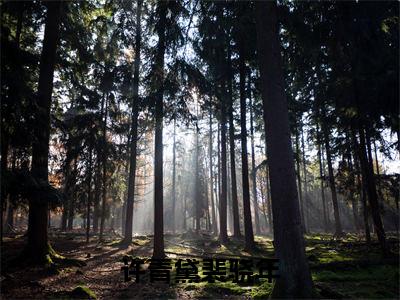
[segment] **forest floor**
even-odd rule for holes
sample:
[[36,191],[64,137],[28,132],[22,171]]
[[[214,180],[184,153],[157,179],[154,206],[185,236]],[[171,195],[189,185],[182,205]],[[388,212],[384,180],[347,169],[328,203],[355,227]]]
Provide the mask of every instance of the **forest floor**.
[[[59,233],[54,232],[49,236],[54,249],[63,256],[80,260],[85,262],[86,266],[59,266],[55,268],[9,266],[5,267],[9,261],[17,255],[24,245],[24,237],[5,238],[2,248],[1,295],[2,299],[21,298],[29,299],[36,298],[44,299],[89,298],[134,298],[138,299],[155,298],[177,298],[181,299],[200,298],[220,299],[225,298],[267,298],[273,286],[266,281],[252,286],[240,285],[229,282],[174,283],[174,279],[170,285],[163,283],[150,283],[147,273],[143,275],[143,283],[125,282],[122,270],[122,260],[125,255],[136,257],[150,258],[152,254],[152,236],[137,236],[129,247],[120,244],[117,237],[108,236],[106,241],[99,244],[96,237],[91,238],[92,242],[86,244],[83,232]],[[315,285],[321,298],[399,298],[399,261],[395,255],[389,259],[382,259],[376,242],[368,247],[358,236],[350,235],[341,240],[333,240],[331,235],[314,234],[306,237],[306,249]],[[200,259],[211,256],[228,258],[244,256],[273,258],[272,240],[264,236],[256,236],[256,250],[252,253],[245,252],[243,241],[231,239],[226,245],[221,245],[215,237],[205,234],[165,235],[165,252],[175,262],[177,258],[195,258]],[[399,241],[393,237],[388,239],[393,253],[399,253]]]

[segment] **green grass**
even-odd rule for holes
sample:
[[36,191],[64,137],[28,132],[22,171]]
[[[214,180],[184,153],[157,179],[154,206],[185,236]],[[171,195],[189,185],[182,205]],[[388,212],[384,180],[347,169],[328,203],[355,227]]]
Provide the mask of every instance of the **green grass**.
[[70,292],[70,296],[74,298],[87,299],[95,299],[97,298],[95,293],[88,287],[83,285],[80,285],[76,287]]
[[[382,260],[379,246],[375,244],[369,247],[355,235],[349,235],[339,240],[334,240],[331,235],[306,235],[306,253],[309,261],[316,292],[320,293],[318,298],[399,298],[399,269],[398,265]],[[233,238],[221,246],[215,238],[200,240],[193,239],[185,240],[185,245],[195,248],[182,247],[178,244],[184,241],[180,238],[175,236],[174,243],[168,244],[166,251],[178,253],[178,258],[185,258],[184,254],[189,253],[197,256],[201,262],[201,255],[198,249],[203,249],[207,252],[214,253],[219,257],[226,255],[235,255],[259,257],[274,257],[274,250],[271,238],[263,236],[255,236],[256,249],[252,254],[244,251],[244,241]],[[230,282],[219,282],[214,283],[200,282],[201,283],[172,284],[173,289],[181,289],[195,298],[206,298],[217,299],[229,297],[261,299],[267,299],[272,291],[273,285],[265,281],[253,286],[243,286]],[[138,242],[148,243],[147,239],[143,239]],[[398,243],[394,248],[394,252],[398,251]],[[202,271],[200,262],[199,267],[199,275]],[[173,263],[177,260],[173,258]]]

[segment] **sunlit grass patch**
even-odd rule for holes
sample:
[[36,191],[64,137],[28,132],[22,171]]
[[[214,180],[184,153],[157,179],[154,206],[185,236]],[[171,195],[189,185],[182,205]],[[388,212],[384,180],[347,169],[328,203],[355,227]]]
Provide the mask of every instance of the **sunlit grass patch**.
[[261,285],[257,286],[255,286],[251,289],[250,294],[251,298],[256,299],[267,299],[271,293],[272,291],[272,287],[273,287],[272,283],[264,282]]
[[113,240],[109,242],[106,243],[105,246],[115,246],[120,244],[124,241],[121,239],[116,239],[114,240]]
[[313,273],[313,279],[317,281],[370,281],[389,281],[398,280],[399,276],[399,268],[396,266],[391,266],[386,265],[382,266],[377,266],[364,268],[360,268],[351,270],[344,270],[336,272],[332,271],[325,271],[317,272]]
[[361,268],[354,268],[350,270],[331,271],[325,270],[318,272],[314,272],[312,275],[314,282],[326,285],[331,289],[345,297],[366,298],[398,298],[399,290],[399,270],[398,266],[381,265],[383,266],[373,266]]

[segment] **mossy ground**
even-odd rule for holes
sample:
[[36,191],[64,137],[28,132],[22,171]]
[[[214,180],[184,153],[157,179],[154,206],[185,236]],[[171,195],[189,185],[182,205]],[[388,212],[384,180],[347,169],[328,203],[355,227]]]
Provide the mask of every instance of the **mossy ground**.
[[[51,241],[55,250],[49,249],[49,264],[56,267],[57,272],[44,272],[37,268],[25,270],[8,271],[2,283],[2,297],[7,298],[17,295],[23,298],[34,296],[41,298],[65,298],[78,297],[70,293],[76,288],[84,292],[86,287],[95,294],[84,298],[160,298],[208,298],[212,299],[231,298],[241,298],[267,299],[271,292],[272,284],[264,281],[252,286],[227,282],[175,283],[174,271],[170,284],[149,284],[149,274],[144,275],[142,284],[132,282],[124,283],[121,271],[122,259],[125,255],[147,258],[152,256],[152,236],[140,236],[134,238],[131,245],[126,246],[117,239],[110,237],[100,245],[94,238],[88,245],[83,238],[76,237],[72,239],[59,238]],[[395,255],[388,259],[382,259],[378,243],[374,241],[371,246],[366,245],[359,236],[350,235],[335,241],[331,235],[308,235],[306,239],[306,250],[318,298],[399,298],[399,269],[398,260]],[[216,237],[205,234],[198,236],[191,234],[167,235],[165,241],[165,252],[174,261],[179,258],[226,257],[273,257],[274,253],[272,239],[261,235],[255,237],[256,249],[251,253],[244,251],[244,241],[232,238],[228,243],[221,244]],[[6,256],[22,245],[21,237],[4,242],[2,265]],[[399,247],[398,240],[391,238],[390,243],[393,253],[398,253]],[[86,266],[77,262],[85,261]],[[199,267],[199,273],[203,272]]]

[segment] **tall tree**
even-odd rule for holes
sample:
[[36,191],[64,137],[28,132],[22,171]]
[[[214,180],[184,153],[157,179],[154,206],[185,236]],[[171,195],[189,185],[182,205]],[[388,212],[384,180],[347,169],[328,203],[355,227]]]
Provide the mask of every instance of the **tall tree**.
[[102,112],[104,112],[102,128],[102,169],[102,199],[101,203],[100,224],[99,241],[103,241],[103,237],[105,228],[107,197],[107,166],[108,156],[107,133],[107,123],[109,111],[109,102],[110,102],[108,93],[103,93],[102,108]]
[[175,233],[176,229],[175,219],[176,201],[176,117],[174,117],[173,126],[173,156],[172,169],[173,167],[172,174],[172,209],[171,222],[172,232]]
[[92,199],[92,163],[93,159],[92,158],[93,154],[93,150],[91,146],[90,145],[89,154],[89,160],[88,164],[89,164],[88,168],[87,187],[88,189],[87,194],[87,201],[86,220],[86,240],[87,244],[89,242],[90,228],[90,215]]
[[[53,83],[57,46],[59,38],[59,28],[61,13],[61,7],[62,3],[58,1],[45,2],[47,7],[47,11],[43,44],[40,60],[39,80],[35,116],[35,123],[34,133],[36,138],[33,143],[32,148],[32,173],[39,185],[48,185],[48,164],[49,148],[50,126],[50,111],[52,100]],[[51,247],[48,242],[47,226],[48,222],[48,199],[39,193],[35,193],[29,201],[28,243],[26,249],[28,253],[34,253],[37,261],[45,260],[46,255],[53,253]]]
[[210,98],[209,117],[209,149],[210,169],[210,193],[211,203],[212,223],[213,233],[215,236],[218,232],[217,222],[215,209],[214,198],[213,170],[213,141],[212,143],[213,138],[212,117],[212,103]]
[[230,173],[231,185],[231,197],[232,203],[233,225],[233,237],[239,237],[241,236],[239,220],[239,211],[237,191],[236,173],[235,152],[235,133],[233,111],[233,102],[232,79],[232,70],[231,51],[229,45],[228,50],[228,77],[229,75],[228,81],[229,109],[229,133],[230,163],[230,167],[231,175]]
[[155,72],[157,87],[155,98],[155,138],[154,179],[154,239],[153,258],[161,258],[165,257],[164,248],[164,234],[163,211],[163,114],[164,74],[164,56],[166,48],[166,18],[168,7],[168,1],[157,2],[157,9],[158,21],[156,26],[156,30],[158,38],[157,50],[155,61]]
[[124,242],[127,243],[131,243],[132,239],[133,214],[135,186],[136,164],[138,131],[138,117],[139,95],[139,72],[140,62],[141,40],[141,20],[142,0],[137,0],[136,13],[136,25],[135,48],[135,54],[133,70],[133,81],[132,96],[131,127],[130,143],[129,164],[128,189],[126,205],[125,233]]
[[245,60],[244,37],[242,32],[239,43],[239,63],[240,97],[240,112],[241,120],[240,118],[241,130],[241,144],[242,178],[243,200],[244,223],[245,231],[245,241],[246,249],[250,250],[254,248],[254,238],[251,213],[250,202],[249,177],[248,170],[247,134],[246,121],[246,115],[247,111],[246,106],[246,94],[245,90],[246,80]]
[[257,31],[257,46],[260,69],[266,140],[269,163],[273,217],[275,247],[277,256],[280,261],[279,268],[281,276],[276,280],[271,297],[276,298],[284,297],[289,298],[311,298],[313,285],[310,272],[305,253],[305,246],[302,232],[299,207],[297,197],[297,192],[292,149],[290,137],[288,109],[284,88],[284,81],[278,32],[277,6],[275,1],[256,1],[255,8]]
[[328,169],[328,175],[331,192],[334,212],[335,228],[335,236],[341,236],[342,234],[342,227],[340,218],[338,201],[334,172],[332,163],[332,159],[331,148],[329,138],[329,130],[325,124],[323,122],[322,128],[324,139],[325,149],[327,161]]
[[259,211],[257,195],[257,171],[255,165],[255,156],[254,133],[254,108],[253,101],[251,93],[251,76],[249,73],[248,88],[248,92],[250,103],[249,101],[250,111],[250,126],[251,148],[251,166],[252,170],[251,171],[252,183],[253,205],[254,209],[255,219],[256,234],[261,234],[260,224],[259,217]]

